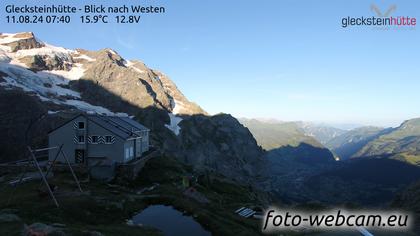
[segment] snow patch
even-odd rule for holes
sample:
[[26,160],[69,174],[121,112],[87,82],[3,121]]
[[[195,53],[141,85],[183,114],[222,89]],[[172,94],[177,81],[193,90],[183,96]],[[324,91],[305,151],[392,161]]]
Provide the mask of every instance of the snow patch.
[[7,87],[5,88],[15,87],[20,88],[25,91],[27,92],[31,92],[32,90],[18,83],[13,79],[10,77],[4,77],[2,78],[6,81],[4,82],[0,82],[0,86]]
[[112,112],[106,108],[100,106],[96,106],[85,102],[80,100],[67,100],[63,103],[65,104],[76,107],[81,110],[87,112],[94,112],[98,114],[110,115],[114,115],[116,114]]
[[165,128],[166,127],[172,131],[175,135],[179,135],[181,128],[178,124],[183,120],[182,118],[175,115],[171,113],[168,113],[168,114],[170,118],[170,123],[169,125],[165,124]]
[[144,74],[146,73],[146,71],[139,69],[133,66],[131,67],[129,67],[139,73]]
[[[0,71],[8,75],[3,77],[4,81],[0,82],[0,86],[2,86],[6,89],[12,89],[19,88],[26,92],[32,92],[36,94],[41,101],[50,102],[57,104],[72,106],[82,111],[101,114],[123,116],[128,117],[127,113],[114,113],[106,108],[100,106],[96,106],[80,100],[81,96],[77,91],[62,87],[68,84],[70,80],[79,80],[84,74],[85,70],[82,64],[78,63],[73,63],[70,71],[60,70],[34,72],[27,69],[27,66],[19,61],[21,57],[38,55],[57,56],[72,63],[72,55],[76,51],[50,45],[44,43],[45,47],[25,50],[20,50],[15,53],[10,52],[10,47],[0,45]],[[24,38],[13,38],[14,34],[1,34],[6,37],[0,39],[0,44],[20,40]],[[96,60],[88,56],[79,54],[76,58],[82,58],[91,61]],[[58,111],[48,111],[48,114],[54,114]],[[110,50],[111,53],[116,54],[114,51]]]
[[73,59],[83,59],[89,61],[93,62],[91,61],[96,61],[96,59],[95,59],[83,54],[80,54],[80,56],[73,56]]
[[133,63],[129,60],[124,60],[123,62],[124,66],[129,67],[133,65],[135,63]]
[[17,38],[13,37],[17,34],[4,33],[0,35],[3,36],[7,36],[3,38],[0,38],[0,44],[6,44],[14,42],[19,40],[31,38],[29,36],[27,37],[15,37]]
[[11,58],[7,55],[5,51],[0,48],[0,63],[9,63],[11,60]]
[[52,74],[63,77],[66,79],[64,84],[69,84],[67,83],[71,80],[77,80],[81,78],[84,75],[85,69],[84,69],[82,64],[78,63],[74,63],[70,71],[60,70],[54,70],[46,72],[40,72],[38,73],[48,74]]
[[15,65],[0,63],[0,70],[9,75],[6,80],[6,84],[1,84],[8,86],[20,87],[26,91],[31,91],[36,93],[41,97],[51,97],[51,95],[60,96],[69,96],[77,98],[80,98],[80,94],[78,92],[58,86],[65,80],[55,77],[51,76],[47,76],[44,74],[39,74]]
[[5,52],[10,52],[11,50],[12,49],[8,46],[0,45],[0,50],[3,50]]
[[144,74],[147,72],[145,71],[140,69],[136,67],[135,68],[135,63],[132,62],[128,60],[126,60],[125,59],[124,64],[127,68],[130,68],[139,73]]
[[122,117],[126,117],[130,116],[126,113],[122,113],[122,112],[115,113],[106,108],[100,106],[96,106],[80,100],[68,100],[64,102],[66,103],[65,104],[76,107],[77,108],[90,114],[94,114],[109,115]]
[[173,99],[173,106],[172,113],[175,114],[179,114],[182,110],[186,110],[185,102],[184,104],[182,101],[175,99]]
[[56,47],[48,44],[45,44],[45,46],[40,48],[34,48],[30,49],[20,50],[15,53],[16,57],[21,58],[21,57],[30,56],[40,55],[41,56],[48,56],[52,57],[56,56],[63,59],[67,61],[71,61],[71,56],[70,54],[74,52],[71,50],[60,47]]

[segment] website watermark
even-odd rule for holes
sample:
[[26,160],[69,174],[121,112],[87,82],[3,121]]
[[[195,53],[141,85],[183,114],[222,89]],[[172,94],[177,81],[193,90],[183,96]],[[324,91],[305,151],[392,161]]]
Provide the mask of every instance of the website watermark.
[[273,233],[278,231],[302,229],[309,229],[320,230],[325,229],[348,230],[352,230],[361,228],[381,230],[385,230],[406,231],[410,230],[412,223],[412,218],[410,214],[405,212],[366,211],[354,211],[339,209],[321,212],[310,212],[296,211],[285,209],[279,209],[271,208],[266,211],[262,224],[262,231],[266,233]]
[[409,16],[389,17],[355,17],[351,17],[349,16],[345,18],[342,18],[342,27],[345,28],[351,26],[394,26],[398,27],[411,26],[416,26],[417,21],[416,18],[408,17]]
[[417,26],[417,21],[416,17],[408,16],[391,16],[397,9],[397,5],[392,5],[388,7],[384,12],[376,5],[372,3],[370,10],[377,16],[367,16],[351,17],[353,16],[342,17],[341,22],[341,27],[344,28],[359,26],[359,27],[364,26],[373,27],[383,29],[400,29],[407,28],[412,29]]

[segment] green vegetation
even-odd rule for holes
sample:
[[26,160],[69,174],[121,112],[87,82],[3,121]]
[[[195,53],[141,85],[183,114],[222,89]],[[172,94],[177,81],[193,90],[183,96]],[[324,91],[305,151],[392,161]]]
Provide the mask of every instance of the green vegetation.
[[0,235],[20,235],[24,223],[28,225],[37,222],[48,224],[58,223],[66,225],[63,232],[73,235],[82,235],[87,231],[97,231],[107,235],[139,235],[143,234],[152,235],[161,235],[157,230],[141,227],[132,227],[125,224],[125,220],[129,218],[134,211],[130,209],[142,209],[147,205],[142,202],[131,202],[128,197],[121,193],[117,194],[110,191],[105,184],[97,183],[82,184],[85,194],[80,194],[68,175],[62,173],[57,175],[51,183],[59,186],[56,195],[61,208],[56,208],[49,196],[44,194],[41,197],[38,191],[39,183],[38,181],[23,184],[16,188],[10,205],[7,204],[12,188],[6,185],[0,193],[0,209],[13,209],[22,221],[20,222],[7,223],[7,227],[0,226]]
[[413,164],[417,162],[413,156],[419,156],[420,152],[418,148],[420,145],[420,118],[406,121],[397,128],[393,129],[388,132],[382,134],[377,137],[364,145],[354,156],[372,156],[389,155],[393,156],[396,154],[401,154],[395,159],[404,160]]
[[420,151],[418,148],[420,145],[420,118],[406,121],[397,128],[391,130],[391,131],[381,135],[368,143],[364,146],[357,152],[355,156],[368,156],[391,155],[392,158],[408,162],[409,163],[418,165],[418,156],[420,156]]
[[312,137],[306,136],[295,122],[265,122],[253,119],[240,119],[239,121],[246,127],[248,128],[253,135],[259,145],[263,147],[266,150],[270,150],[275,149],[281,147],[288,146],[298,147],[301,143],[305,143],[315,147],[324,147]]
[[393,156],[392,159],[398,160],[409,163],[415,165],[420,166],[420,154],[416,155],[414,155],[407,153],[400,153]]
[[325,145],[331,150],[342,160],[346,160],[351,158],[362,148],[369,142],[380,136],[383,132],[387,132],[383,128],[369,126],[365,127],[362,127],[351,130],[341,135],[334,138]]
[[[201,203],[183,194],[185,189],[182,185],[182,177],[193,174],[191,168],[180,163],[172,158],[160,157],[150,160],[135,181],[115,180],[111,185],[94,181],[82,184],[84,193],[80,194],[68,173],[56,173],[54,178],[50,182],[59,188],[56,192],[60,206],[59,210],[55,207],[48,195],[41,197],[37,189],[40,183],[36,181],[23,184],[17,188],[11,203],[7,204],[12,188],[2,183],[0,194],[0,209],[13,209],[22,221],[6,224],[0,223],[0,235],[21,235],[24,223],[28,225],[37,222],[48,224],[58,223],[66,225],[62,231],[71,235],[82,235],[87,231],[98,231],[105,235],[160,235],[159,231],[148,227],[132,226],[127,225],[125,221],[149,205],[158,204],[170,205],[181,211],[191,215],[205,228],[211,231],[213,235],[259,235],[260,221],[253,219],[246,219],[234,214],[234,210],[242,206],[261,206],[261,203],[267,196],[246,186],[242,186],[228,181],[221,176],[211,173],[203,176],[199,176],[194,188],[208,199],[210,203]],[[153,185],[158,186],[150,191],[137,192]]]
[[377,127],[362,127],[347,132],[329,141],[326,145],[330,149],[343,160],[358,157],[386,157],[406,162],[415,165],[420,165],[419,160],[420,152],[418,148],[420,145],[420,118],[405,121],[398,128],[389,128],[385,129]]
[[258,194],[256,190],[231,182],[220,176],[214,173],[198,176],[198,180],[194,187],[198,192],[200,192],[211,202],[205,205],[183,195],[182,176],[191,175],[192,171],[190,167],[186,166],[171,158],[161,158],[153,159],[147,163],[147,167],[141,173],[135,182],[130,183],[129,185],[143,187],[149,186],[155,183],[160,183],[159,187],[155,191],[151,191],[150,194],[156,194],[159,196],[147,199],[149,204],[166,204],[174,206],[178,210],[184,211],[192,215],[203,227],[207,229],[215,235],[255,235],[259,234],[260,225],[258,220],[252,219],[246,219],[234,214],[235,210],[243,206],[260,206],[266,195],[263,193]]

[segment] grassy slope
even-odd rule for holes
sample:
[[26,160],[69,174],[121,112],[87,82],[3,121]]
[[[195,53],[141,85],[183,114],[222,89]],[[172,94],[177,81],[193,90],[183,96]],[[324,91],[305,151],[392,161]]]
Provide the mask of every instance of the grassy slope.
[[406,121],[399,127],[387,134],[381,136],[373,140],[364,146],[355,156],[370,156],[388,154],[394,154],[391,158],[407,162],[411,164],[420,164],[420,151],[419,147],[420,143],[420,118]]
[[[74,235],[83,235],[83,231],[98,231],[108,235],[115,235],[119,234],[128,235],[137,235],[141,234],[154,235],[159,235],[158,231],[137,227],[130,227],[125,224],[125,219],[130,218],[130,204],[140,209],[146,206],[143,202],[127,202],[126,196],[121,197],[121,194],[112,194],[104,185],[92,183],[88,185],[83,184],[83,188],[86,194],[82,195],[77,195],[77,191],[74,184],[69,183],[70,177],[65,175],[61,175],[51,182],[61,187],[59,191],[70,193],[71,195],[57,197],[60,205],[59,209],[56,208],[48,196],[40,197],[37,191],[39,185],[38,181],[24,184],[17,188],[10,205],[7,204],[12,188],[8,186],[3,188],[0,194],[0,209],[7,208],[15,209],[19,212],[17,214],[23,221],[6,228],[0,226],[0,235],[12,234],[19,234],[22,229],[23,222],[28,225],[36,222],[40,222],[48,224],[57,223],[61,223],[66,224],[65,232]],[[124,209],[118,207],[119,202],[123,202]]]
[[384,132],[382,128],[376,127],[371,127],[362,127],[351,130],[341,135],[336,137],[328,142],[326,145],[332,151],[343,160],[349,159],[369,142],[379,136],[381,132]]
[[294,122],[275,123],[271,122],[264,122],[253,119],[241,119],[240,121],[243,125],[249,129],[257,141],[257,143],[261,146],[266,150],[270,150],[281,147],[289,145],[295,147],[302,143],[306,143],[311,145],[315,147],[322,147],[322,145],[312,137],[306,136]]

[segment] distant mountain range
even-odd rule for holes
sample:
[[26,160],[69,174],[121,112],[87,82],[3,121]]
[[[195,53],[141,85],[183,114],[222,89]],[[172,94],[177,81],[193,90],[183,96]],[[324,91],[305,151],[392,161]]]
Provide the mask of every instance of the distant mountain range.
[[405,161],[412,164],[420,165],[420,118],[404,121],[399,127],[392,129],[388,129],[381,135],[368,143],[358,151],[355,155],[357,157],[366,157],[373,156],[390,155],[391,158]]
[[[266,157],[269,163],[272,184],[279,197],[284,201],[298,202],[317,201],[330,204],[350,203],[365,205],[382,205],[391,201],[397,192],[402,191],[404,187],[420,178],[420,170],[418,166],[419,150],[419,119],[415,119],[404,122],[399,128],[362,127],[347,131],[330,127],[301,122],[285,122],[270,120],[240,119],[241,123],[249,129],[259,144],[266,150]],[[334,156],[331,152],[342,161],[332,161]],[[321,143],[322,139],[326,146]]]
[[[250,119],[244,118],[240,118],[242,123],[248,123],[249,125],[253,125],[253,122],[259,122],[259,125],[264,124],[268,128],[273,128],[269,126],[271,125],[277,126],[276,129],[280,129],[281,133],[287,133],[289,137],[298,136],[306,136],[305,138],[311,137],[321,144],[325,145],[331,140],[347,132],[348,130],[337,128],[331,125],[325,124],[320,124],[312,122],[294,121],[282,121],[274,119],[254,118]],[[281,127],[277,125],[282,124]]]
[[395,128],[363,127],[351,130],[329,141],[326,145],[331,150],[343,160],[352,158],[371,157],[386,157],[407,162],[411,164],[420,165],[420,118],[404,121],[399,127]]
[[257,141],[264,149],[269,150],[289,145],[295,147],[302,143],[321,148],[328,148],[335,156],[341,160],[347,160],[352,158],[369,157],[374,157],[379,158],[383,157],[390,158],[407,162],[411,164],[420,165],[420,118],[411,119],[404,122],[397,128],[386,128],[370,126],[360,127],[349,130],[340,129],[323,124],[319,124],[308,122],[284,122],[275,120],[259,119],[247,119],[243,118],[239,121],[250,129]]
[[243,118],[239,120],[244,126],[248,128],[256,140],[258,144],[268,152],[268,157],[271,158],[294,159],[303,162],[314,163],[314,164],[327,162],[335,160],[332,153],[319,142],[315,137],[307,135],[301,125],[301,123],[295,122],[262,121],[255,119],[245,119]]
[[322,144],[324,145],[328,143],[331,140],[347,132],[346,130],[341,129],[326,125],[322,124],[317,124],[309,122],[295,122],[305,134],[305,135],[313,137]]
[[289,122],[267,121],[263,121],[255,119],[250,119],[240,118],[239,121],[246,127],[250,130],[256,140],[258,144],[268,151],[273,149],[289,145],[295,147],[302,143],[309,144],[316,147],[324,147],[318,140],[311,136],[305,134],[299,125],[295,122]]
[[378,127],[372,127],[368,126],[366,127],[362,127],[351,130],[344,133],[332,139],[326,143],[326,146],[338,156],[342,160],[346,160],[352,157],[362,148],[368,143],[378,137],[382,134],[387,132],[390,130]]

